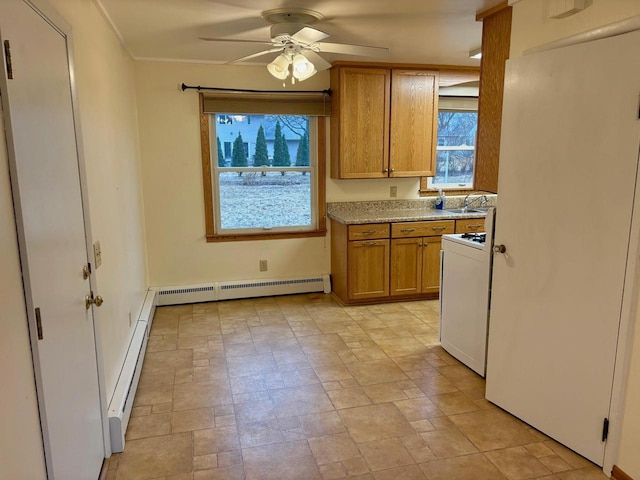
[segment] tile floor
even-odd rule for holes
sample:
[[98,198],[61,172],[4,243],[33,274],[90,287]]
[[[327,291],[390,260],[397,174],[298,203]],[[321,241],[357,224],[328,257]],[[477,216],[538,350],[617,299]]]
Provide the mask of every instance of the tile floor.
[[496,480],[509,479],[586,480],[607,478],[597,467],[484,400],[484,380],[452,358],[438,344],[438,301],[425,301],[342,308],[329,295],[311,294],[157,308],[127,437],[125,452],[112,456],[107,465],[107,480],[161,479],[168,480],[301,480],[350,478],[368,480]]

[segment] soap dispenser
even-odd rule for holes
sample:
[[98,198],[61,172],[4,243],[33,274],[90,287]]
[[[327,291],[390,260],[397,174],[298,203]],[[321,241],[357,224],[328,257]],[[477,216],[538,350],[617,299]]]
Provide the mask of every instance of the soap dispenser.
[[441,188],[438,191],[438,196],[436,200],[435,207],[436,209],[440,209],[440,210],[444,208],[445,199],[445,195]]

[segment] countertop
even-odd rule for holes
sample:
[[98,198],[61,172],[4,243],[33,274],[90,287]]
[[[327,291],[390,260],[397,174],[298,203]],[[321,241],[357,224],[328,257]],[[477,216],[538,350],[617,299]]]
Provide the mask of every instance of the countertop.
[[[390,200],[359,202],[335,202],[327,204],[327,215],[332,219],[340,223],[349,225],[354,224],[398,222],[432,220],[445,220],[469,218],[484,218],[487,214],[483,212],[454,213],[446,210],[448,208],[461,208],[464,196],[457,197],[447,197],[444,210],[433,209],[435,200],[431,198],[416,200]],[[485,207],[496,206],[496,195],[487,195],[488,202]]]

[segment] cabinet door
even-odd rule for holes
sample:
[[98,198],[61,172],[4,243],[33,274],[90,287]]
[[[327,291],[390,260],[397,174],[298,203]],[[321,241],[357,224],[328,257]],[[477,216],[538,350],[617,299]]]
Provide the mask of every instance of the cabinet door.
[[440,253],[442,240],[442,236],[436,237],[427,237],[423,239],[422,256],[422,293],[430,293],[439,292],[440,280]]
[[422,262],[422,250],[423,240],[420,236],[416,238],[407,238],[395,239],[391,241],[391,262],[390,295],[400,295],[417,294],[421,292]]
[[354,300],[388,296],[389,292],[389,240],[353,241],[348,243],[348,295],[350,300]]
[[438,72],[430,71],[394,70],[392,74],[390,137],[390,176],[399,177],[426,176],[433,176],[435,172],[435,148],[437,144],[438,86],[439,76]]
[[339,70],[339,150],[339,178],[379,178],[388,176],[389,114],[390,71],[386,69],[344,68]]

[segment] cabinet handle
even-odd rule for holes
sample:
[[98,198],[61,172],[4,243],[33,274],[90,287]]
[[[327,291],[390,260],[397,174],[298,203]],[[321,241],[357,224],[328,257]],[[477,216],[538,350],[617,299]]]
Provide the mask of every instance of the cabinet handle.
[[362,231],[361,234],[364,235],[371,235],[377,233],[376,230],[365,230],[367,231]]
[[388,173],[388,169],[386,167],[383,171],[383,173]]
[[435,231],[441,231],[446,230],[447,227],[432,227],[432,230]]
[[407,228],[409,229],[401,229],[400,231],[403,233],[410,233],[415,231],[415,229],[411,228]]
[[369,241],[367,242],[363,242],[363,244],[361,245],[368,246],[373,246],[377,245],[377,242],[373,241]]
[[467,228],[471,230],[475,230],[482,227],[482,225],[478,224],[471,224],[473,225],[468,225]]
[[395,168],[391,168],[390,171],[393,173],[395,170]]
[[429,245],[429,244],[430,243],[426,242],[422,244],[421,245],[421,246],[426,247],[430,246]]

